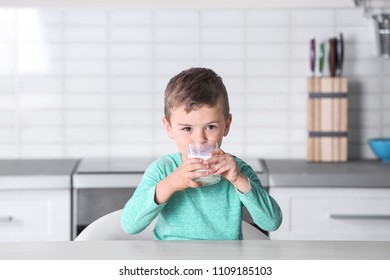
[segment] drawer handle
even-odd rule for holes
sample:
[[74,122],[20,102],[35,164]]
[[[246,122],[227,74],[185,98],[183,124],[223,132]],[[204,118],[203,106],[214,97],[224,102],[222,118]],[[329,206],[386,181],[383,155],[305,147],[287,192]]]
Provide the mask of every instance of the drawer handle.
[[382,214],[331,214],[328,216],[332,219],[358,219],[375,220],[379,219],[381,220],[385,219],[390,219],[390,215]]
[[12,222],[13,218],[12,216],[0,216],[0,222]]

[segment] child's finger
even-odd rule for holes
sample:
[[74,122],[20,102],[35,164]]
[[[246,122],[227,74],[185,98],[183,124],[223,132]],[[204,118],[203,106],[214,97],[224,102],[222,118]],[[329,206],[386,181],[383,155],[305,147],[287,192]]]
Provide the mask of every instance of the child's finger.
[[219,155],[215,155],[213,156],[208,159],[204,161],[204,165],[205,164],[209,165],[218,163],[220,161],[220,157]]
[[197,182],[193,180],[189,180],[187,184],[189,186],[187,187],[193,188],[197,188],[203,185],[199,182]]
[[196,179],[196,178],[209,176],[212,173],[208,170],[196,170],[198,171],[194,171],[192,174],[192,179]]
[[218,175],[222,174],[227,171],[228,171],[228,166],[224,163],[220,163],[212,167],[210,171],[214,174],[218,174]]
[[211,155],[214,156],[226,154],[225,153],[222,149],[217,149],[212,151],[211,150]]
[[202,163],[204,160],[200,158],[191,158],[189,159],[184,163],[187,164]]
[[209,169],[209,165],[208,164],[200,163],[196,163],[189,165],[189,167],[188,171],[191,172],[197,171],[200,170],[205,170]]

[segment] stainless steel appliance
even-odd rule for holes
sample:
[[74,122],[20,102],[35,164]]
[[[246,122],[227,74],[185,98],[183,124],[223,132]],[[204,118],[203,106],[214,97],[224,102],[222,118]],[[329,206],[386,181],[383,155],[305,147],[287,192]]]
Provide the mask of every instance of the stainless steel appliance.
[[72,240],[88,225],[97,219],[113,211],[123,208],[124,205],[132,195],[135,189],[139,183],[145,170],[154,159],[148,158],[104,158],[100,159],[82,159],[76,171],[73,175],[73,185],[72,226]]

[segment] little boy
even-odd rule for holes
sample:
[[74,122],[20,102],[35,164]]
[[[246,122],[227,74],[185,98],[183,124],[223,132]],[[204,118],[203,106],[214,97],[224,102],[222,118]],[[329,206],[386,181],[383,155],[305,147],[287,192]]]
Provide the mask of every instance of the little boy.
[[[214,140],[221,147],[223,137],[228,135],[232,117],[229,111],[229,105],[227,92],[222,80],[214,71],[204,68],[191,68],[180,73],[170,80],[165,91],[164,112],[163,123],[169,137],[175,141],[180,152],[162,157],[151,164],[146,170],[142,180],[131,198],[124,207],[121,219],[122,227],[126,233],[133,234],[141,232],[157,217],[157,222],[153,232],[156,240],[204,239],[225,240],[242,239],[242,206],[246,207],[254,222],[261,228],[268,231],[276,230],[280,226],[282,219],[282,213],[274,199],[267,194],[254,171],[242,160],[219,149],[213,152],[213,156],[207,160],[187,157],[187,144]],[[205,186],[193,179],[205,176],[216,174],[221,175],[221,180],[213,185]]]

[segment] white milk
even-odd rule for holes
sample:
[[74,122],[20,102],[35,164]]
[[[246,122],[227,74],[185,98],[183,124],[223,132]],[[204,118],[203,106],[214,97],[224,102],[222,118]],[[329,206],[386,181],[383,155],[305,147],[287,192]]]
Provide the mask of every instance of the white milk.
[[[203,186],[212,185],[218,183],[221,179],[220,175],[215,174],[211,174],[211,175],[204,177],[198,177],[193,179],[193,181],[197,182],[201,182]],[[212,157],[209,155],[200,155],[198,156],[188,156],[188,158],[199,158],[203,160],[206,160]],[[206,170],[198,170],[201,171],[208,171]]]

